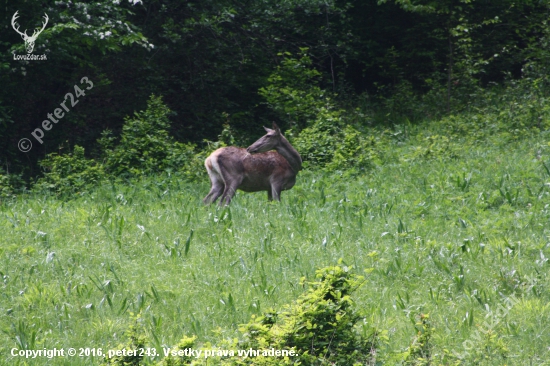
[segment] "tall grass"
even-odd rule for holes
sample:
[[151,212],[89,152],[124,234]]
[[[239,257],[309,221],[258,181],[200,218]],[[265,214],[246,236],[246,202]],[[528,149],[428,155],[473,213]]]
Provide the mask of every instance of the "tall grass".
[[[22,349],[101,347],[108,350],[125,341],[125,331],[131,324],[131,313],[140,313],[145,322],[145,332],[151,347],[172,346],[184,335],[197,335],[201,344],[239,336],[238,325],[247,322],[252,315],[290,302],[305,290],[298,284],[301,277],[312,279],[317,268],[335,264],[340,258],[368,280],[354,295],[367,326],[379,329],[388,339],[380,344],[379,358],[390,363],[406,350],[417,331],[413,325],[419,313],[429,313],[433,330],[433,361],[446,365],[456,361],[451,351],[464,352],[462,345],[505,298],[512,294],[520,300],[499,322],[491,337],[475,346],[488,356],[477,364],[547,364],[550,341],[549,249],[550,237],[550,151],[547,134],[503,140],[496,136],[472,143],[445,138],[445,127],[435,125],[398,128],[389,135],[381,164],[368,173],[354,178],[308,171],[300,173],[296,187],[282,194],[282,203],[269,203],[265,194],[238,193],[230,207],[202,206],[201,200],[208,190],[208,184],[187,184],[172,176],[149,177],[126,184],[107,184],[74,199],[62,200],[35,194],[24,195],[0,205],[0,315],[0,363],[25,364],[23,359],[10,357],[11,347]],[[72,365],[98,363],[97,357],[30,360],[34,364]]]

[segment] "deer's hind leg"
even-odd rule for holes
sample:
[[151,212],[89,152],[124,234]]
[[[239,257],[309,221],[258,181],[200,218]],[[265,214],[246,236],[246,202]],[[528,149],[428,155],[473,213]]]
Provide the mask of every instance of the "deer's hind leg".
[[216,182],[212,182],[212,186],[210,191],[207,196],[203,199],[204,204],[209,204],[215,202],[218,198],[223,193],[225,186],[217,180]]
[[226,182],[225,187],[223,191],[222,197],[219,203],[221,205],[226,204],[224,205],[229,205],[233,196],[235,195],[237,189],[241,183],[242,179],[228,179],[224,182]]
[[243,180],[243,174],[231,174],[232,171],[235,171],[235,169],[227,168],[224,164],[219,164],[220,169],[219,170],[221,176],[225,184],[219,205],[229,205],[232,199]]
[[206,159],[205,164],[211,183],[211,187],[210,191],[207,196],[203,200],[204,204],[209,204],[215,202],[218,198],[223,193],[225,188],[225,184],[223,178],[216,169],[215,166],[217,164],[212,164],[211,157]]

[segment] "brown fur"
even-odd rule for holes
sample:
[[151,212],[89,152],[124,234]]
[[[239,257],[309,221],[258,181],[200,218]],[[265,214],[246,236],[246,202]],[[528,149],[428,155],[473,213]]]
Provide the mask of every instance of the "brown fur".
[[247,149],[235,147],[228,147],[217,149],[205,160],[205,166],[208,172],[212,186],[210,192],[204,199],[204,203],[208,204],[214,202],[222,195],[221,204],[229,204],[237,189],[247,192],[267,191],[269,200],[279,200],[281,191],[291,189],[296,181],[296,176],[299,166],[293,168],[287,159],[277,151],[260,152],[253,154],[247,151],[257,152],[266,149],[278,148],[292,160],[298,162],[301,166],[301,159],[299,155],[280,133],[278,128],[274,123],[275,130],[266,129],[269,133]]

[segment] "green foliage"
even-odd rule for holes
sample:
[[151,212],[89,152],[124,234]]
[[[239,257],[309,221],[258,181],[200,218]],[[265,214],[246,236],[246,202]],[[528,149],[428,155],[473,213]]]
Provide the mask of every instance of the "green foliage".
[[12,198],[16,196],[16,195],[25,191],[25,183],[20,175],[6,173],[1,167],[0,169],[0,199]]
[[386,112],[383,118],[388,119],[394,123],[404,117],[408,118],[412,121],[424,120],[426,118],[426,114],[429,113],[431,108],[426,108],[427,106],[419,100],[419,96],[414,91],[411,83],[404,80],[392,86],[388,86],[382,85],[378,86],[378,93],[376,98],[381,110]]
[[403,159],[415,159],[419,158],[428,159],[442,159],[457,158],[462,151],[462,146],[456,142],[456,137],[452,136],[451,137],[436,135],[429,135],[424,137],[419,141],[419,145],[413,148],[410,154],[405,155]]
[[404,365],[411,366],[423,366],[430,365],[432,361],[432,347],[431,340],[434,330],[429,320],[429,314],[421,314],[417,317],[419,318],[415,325],[417,333],[404,355]]
[[371,168],[379,159],[377,141],[374,137],[365,135],[352,126],[344,123],[342,116],[343,112],[338,110],[333,110],[323,107],[319,111],[314,122],[300,132],[297,136],[293,136],[292,132],[289,134],[292,144],[300,153],[304,161],[304,168],[323,168],[330,172],[337,171],[345,171],[349,174],[355,174]]
[[144,352],[139,352],[144,349],[146,345],[146,338],[144,335],[143,324],[143,320],[140,313],[136,314],[130,313],[131,321],[131,325],[125,333],[125,336],[129,339],[125,344],[120,344],[116,347],[112,347],[113,350],[128,351],[133,352],[115,356],[110,358],[106,357],[104,359],[103,365],[126,366],[138,366],[143,364]]
[[138,176],[163,172],[174,173],[179,178],[187,180],[194,180],[204,177],[202,162],[205,156],[202,152],[196,153],[194,145],[176,142],[168,133],[170,125],[168,117],[170,111],[162,102],[160,97],[151,96],[147,110],[136,113],[134,118],[126,118],[119,144],[109,130],[104,131],[98,141],[104,158],[102,163],[86,158],[82,147],[75,145],[73,152],[68,154],[50,154],[39,163],[44,171],[44,176],[38,179],[32,190],[37,191],[51,191],[60,195],[81,193],[107,179],[111,180],[121,177],[127,177]]
[[221,145],[226,146],[234,146],[236,143],[236,139],[234,135],[234,132],[229,124],[225,124],[223,125],[223,129],[222,131],[218,137],[218,141],[220,142],[220,148],[222,146]]
[[289,137],[293,145],[300,153],[304,162],[304,168],[313,167],[324,166],[332,161],[334,153],[342,138],[341,132],[345,125],[341,116],[341,111],[337,111],[329,109],[323,107],[313,121],[296,136],[294,136],[294,132],[289,132]]
[[168,133],[170,125],[168,117],[170,111],[162,102],[160,97],[151,96],[147,110],[136,113],[134,118],[126,118],[121,137],[118,143],[109,130],[104,131],[98,142],[104,159],[102,163],[84,157],[84,149],[76,144],[72,153],[60,155],[55,153],[49,155],[39,163],[44,170],[44,176],[40,178],[34,186],[35,191],[52,191],[58,194],[68,194],[81,192],[94,186],[107,179],[113,180],[119,177],[132,177],[163,172],[174,173],[179,178],[193,181],[205,176],[202,162],[206,156],[203,152],[195,152],[195,145],[176,142]]
[[218,136],[217,141],[210,141],[205,139],[204,142],[207,146],[198,154],[203,154],[204,158],[217,149],[222,147],[240,145],[244,145],[244,142],[236,137],[233,128],[228,124],[224,124],[221,132]]
[[504,365],[509,358],[510,350],[503,336],[494,330],[485,331],[479,327],[481,329],[476,329],[472,331],[472,340],[468,339],[465,344],[468,346],[468,349],[463,349],[461,353],[457,353],[451,358],[457,358],[457,364],[479,365],[494,364],[497,362]]
[[331,161],[326,166],[327,171],[338,171],[353,175],[354,174],[361,173],[371,168],[380,161],[378,150],[380,146],[377,139],[372,136],[366,136],[348,124],[341,133],[341,138],[336,147]]
[[[238,345],[244,349],[291,349],[296,351],[298,355],[295,359],[291,358],[282,359],[259,357],[246,358],[234,363],[240,365],[297,365],[346,365],[363,364],[371,360],[374,344],[360,337],[354,328],[360,318],[353,309],[354,304],[351,294],[363,283],[363,278],[352,274],[347,266],[335,266],[316,270],[316,281],[308,283],[312,287],[292,304],[285,307],[283,311],[266,313],[262,316],[254,319],[241,328],[245,339]],[[302,278],[302,284],[306,283]]]
[[311,123],[311,121],[316,119],[321,109],[325,107],[325,93],[319,86],[321,73],[313,68],[311,59],[307,54],[308,48],[301,48],[298,58],[294,58],[290,52],[279,53],[278,55],[284,57],[280,65],[276,67],[275,71],[268,77],[266,86],[259,89],[259,94],[265,98],[267,105],[284,119],[289,120],[292,126],[302,129]]
[[169,117],[171,110],[162,102],[162,98],[152,95],[149,100],[145,111],[135,113],[134,118],[126,117],[120,140],[115,146],[114,140],[110,135],[109,131],[105,132],[99,142],[105,157],[105,170],[110,174],[116,176],[135,176],[145,174],[151,174],[166,171],[181,171],[187,178],[192,179],[197,177],[197,168],[199,163],[195,156],[195,146],[191,144],[185,144],[177,142],[169,135],[170,122]]
[[[41,35],[39,39],[48,39],[56,48],[61,40],[57,39],[60,34],[71,42],[65,42],[63,52],[78,52],[84,49],[93,49],[104,54],[119,51],[124,47],[135,43],[145,48],[152,49],[153,45],[149,43],[147,39],[140,31],[139,27],[135,26],[128,20],[134,13],[126,3],[124,7],[119,4],[105,1],[92,3],[80,1],[74,1],[71,6],[54,7],[54,4],[45,9],[51,18],[48,26]],[[22,52],[21,46],[17,44],[12,47],[12,51]],[[85,64],[90,60],[84,57],[80,62]],[[39,47],[43,50],[46,46],[41,44]]]
[[[197,361],[195,356],[173,356],[171,352],[168,356],[162,358],[162,360],[158,364],[158,366],[183,366],[192,365],[193,361]],[[171,351],[178,353],[179,351],[183,351],[187,349],[196,349],[197,347],[195,346],[197,337],[194,336],[190,337],[183,337],[175,347],[171,348]],[[198,365],[198,362],[194,363]]]
[[84,192],[95,186],[105,179],[105,173],[102,165],[98,164],[93,159],[87,159],[84,154],[84,148],[75,145],[72,153],[60,155],[56,153],[49,154],[39,163],[44,171],[44,176],[38,179],[33,188],[34,191],[51,191],[58,195],[64,195]]
[[[407,161],[419,159],[457,159],[463,157],[469,150],[480,144],[490,144],[502,146],[544,133],[550,129],[550,107],[548,94],[549,90],[541,78],[525,78],[520,82],[511,82],[506,89],[498,88],[485,90],[478,95],[483,100],[470,106],[470,110],[466,112],[448,115],[437,121],[419,124],[420,128],[418,134],[409,140],[414,143],[400,158]],[[397,126],[395,136],[403,136],[410,127],[410,123],[405,123]]]

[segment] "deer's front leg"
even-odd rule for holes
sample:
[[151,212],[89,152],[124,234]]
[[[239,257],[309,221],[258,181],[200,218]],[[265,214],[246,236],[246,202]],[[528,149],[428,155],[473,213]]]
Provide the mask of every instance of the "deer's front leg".
[[280,195],[282,190],[282,186],[283,186],[282,182],[273,182],[271,186],[271,195],[270,195],[273,200],[280,201]]

